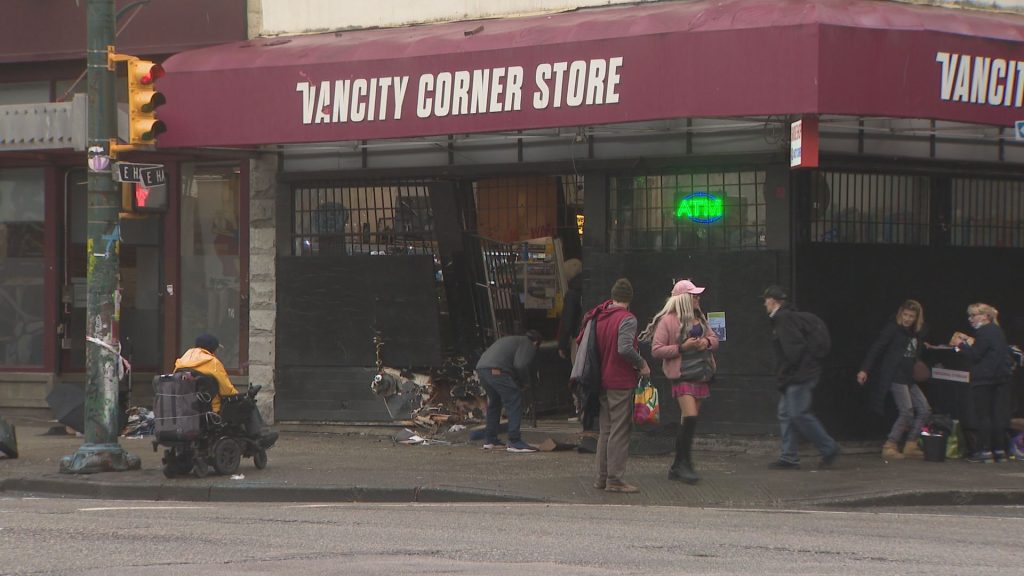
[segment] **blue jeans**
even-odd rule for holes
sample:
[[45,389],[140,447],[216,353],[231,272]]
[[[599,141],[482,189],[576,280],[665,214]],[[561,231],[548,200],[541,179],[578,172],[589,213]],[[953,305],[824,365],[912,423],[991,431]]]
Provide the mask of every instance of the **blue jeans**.
[[778,417],[780,424],[782,441],[780,460],[792,463],[799,463],[799,441],[801,436],[815,445],[822,457],[832,456],[840,447],[828,434],[820,422],[811,412],[812,392],[817,383],[817,378],[807,381],[787,386],[781,395],[778,406]]
[[508,415],[508,439],[511,444],[521,440],[521,424],[523,400],[522,392],[511,375],[504,373],[497,375],[492,374],[490,369],[476,370],[481,383],[487,393],[487,405],[485,435],[485,442],[491,443],[498,439],[498,429],[503,406]]

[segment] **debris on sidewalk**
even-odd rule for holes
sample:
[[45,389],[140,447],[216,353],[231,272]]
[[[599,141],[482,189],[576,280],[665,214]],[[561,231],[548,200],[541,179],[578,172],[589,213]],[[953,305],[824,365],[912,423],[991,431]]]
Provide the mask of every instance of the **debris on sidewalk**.
[[155,427],[155,416],[152,411],[144,407],[132,407],[127,411],[128,419],[126,426],[121,430],[121,436],[128,438],[140,438],[153,435]]
[[411,419],[411,424],[421,431],[423,435],[432,437],[451,425],[482,422],[486,411],[486,394],[470,364],[462,356],[446,358],[441,368],[430,368],[423,372],[416,372],[406,369],[402,370],[384,366],[382,358],[383,340],[376,335],[374,341],[377,352],[377,371],[370,385],[371,391],[382,399],[391,418],[395,420]]
[[397,443],[411,445],[423,443],[424,439],[412,431],[407,428],[399,432],[394,438]]

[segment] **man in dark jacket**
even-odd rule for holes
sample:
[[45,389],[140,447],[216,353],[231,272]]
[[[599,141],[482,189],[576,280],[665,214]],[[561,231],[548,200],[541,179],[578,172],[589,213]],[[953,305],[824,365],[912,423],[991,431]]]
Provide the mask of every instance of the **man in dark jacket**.
[[781,451],[780,458],[768,466],[772,469],[799,469],[799,440],[801,436],[815,445],[822,456],[818,467],[827,468],[834,463],[840,452],[840,447],[828,434],[820,422],[811,411],[813,390],[819,381],[822,372],[820,361],[809,352],[804,320],[794,305],[788,302],[788,294],[780,286],[770,286],[763,293],[764,305],[772,324],[772,342],[777,364],[777,375],[781,394],[778,406],[778,415],[781,431]]
[[[522,453],[536,452],[537,448],[522,441],[520,432],[523,404],[522,387],[529,383],[531,378],[531,367],[543,336],[533,329],[521,336],[504,336],[492,344],[482,355],[476,366],[476,371],[487,395],[486,434],[483,449],[490,450],[505,448],[507,452]],[[507,446],[498,440],[498,427],[503,406],[508,414],[508,436],[509,442]]]

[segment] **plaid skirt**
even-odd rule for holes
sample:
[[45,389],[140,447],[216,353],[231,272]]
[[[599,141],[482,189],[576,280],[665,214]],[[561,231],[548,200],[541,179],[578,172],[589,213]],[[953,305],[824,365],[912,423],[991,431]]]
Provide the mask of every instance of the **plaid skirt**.
[[672,397],[675,398],[686,395],[692,396],[696,399],[707,399],[710,395],[710,389],[708,383],[704,382],[696,382],[676,381],[672,383]]

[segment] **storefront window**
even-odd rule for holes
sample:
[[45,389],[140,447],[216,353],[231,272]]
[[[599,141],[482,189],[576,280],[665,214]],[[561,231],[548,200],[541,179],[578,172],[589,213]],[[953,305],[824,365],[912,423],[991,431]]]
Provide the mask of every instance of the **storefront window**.
[[207,332],[218,337],[223,348],[217,353],[227,369],[239,369],[240,321],[241,314],[239,229],[240,183],[238,166],[189,165],[182,166],[181,233],[181,351],[191,347],[196,335]]
[[812,181],[811,192],[809,196],[811,217],[811,241],[874,244],[928,245],[929,241],[929,203],[931,183],[927,177],[897,175],[836,172],[819,172]]
[[430,203],[429,189],[426,182],[388,185],[360,185],[344,186],[333,184],[296,186],[293,190],[293,253],[298,256],[363,254],[372,255],[436,254],[433,213]]
[[765,171],[753,169],[742,170],[620,177],[612,178],[610,189],[610,248],[615,251],[737,250],[762,249],[766,247],[766,208],[763,194]]
[[39,169],[20,169],[16,170],[0,170],[0,366],[41,366],[43,362],[44,264],[44,231],[45,211],[43,171]]
[[954,179],[952,183],[953,204],[951,244],[957,246],[980,247],[1024,247],[1024,185],[1023,181]]

